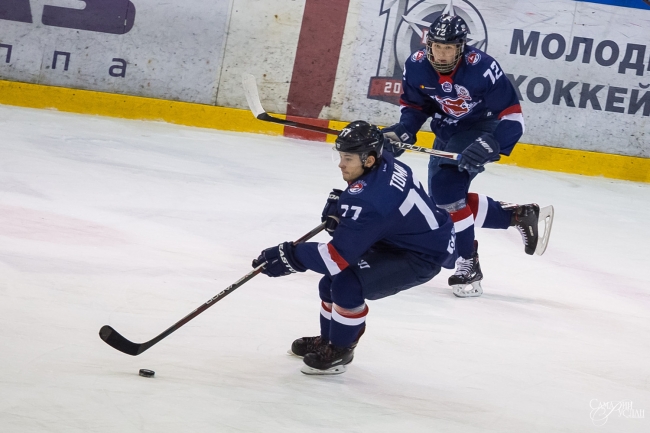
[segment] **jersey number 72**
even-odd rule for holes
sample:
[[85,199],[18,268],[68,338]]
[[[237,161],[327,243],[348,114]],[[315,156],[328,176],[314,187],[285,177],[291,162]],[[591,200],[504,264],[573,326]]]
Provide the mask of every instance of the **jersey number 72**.
[[[493,84],[503,75],[503,73],[500,69],[498,64],[497,64],[495,60],[491,65],[491,69],[487,69],[483,75],[485,77],[489,77],[491,80]],[[494,74],[493,72],[494,69]]]

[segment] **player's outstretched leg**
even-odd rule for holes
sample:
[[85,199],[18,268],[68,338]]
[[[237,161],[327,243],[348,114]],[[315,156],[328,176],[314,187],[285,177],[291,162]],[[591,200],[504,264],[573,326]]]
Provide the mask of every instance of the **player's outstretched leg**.
[[481,281],[483,277],[479,263],[478,248],[478,243],[475,239],[474,244],[474,251],[469,259],[463,258],[462,256],[457,259],[456,266],[456,271],[453,275],[449,277],[448,283],[451,287],[454,295],[458,297],[479,297],[483,292],[481,285]]
[[510,227],[516,227],[522,235],[526,254],[533,254],[542,255],[546,249],[550,235],[554,214],[554,210],[552,206],[541,208],[535,203],[521,205],[497,201],[485,195],[470,192],[467,196],[467,204],[472,211],[475,220],[474,225],[479,228],[506,229]]

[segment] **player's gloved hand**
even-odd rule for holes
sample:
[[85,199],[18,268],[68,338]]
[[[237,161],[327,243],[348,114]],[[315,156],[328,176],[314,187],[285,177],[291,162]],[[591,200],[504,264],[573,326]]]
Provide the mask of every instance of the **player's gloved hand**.
[[384,144],[384,148],[390,151],[397,157],[401,155],[405,150],[392,145],[390,141],[399,142],[403,142],[409,144],[415,144],[417,138],[411,134],[402,123],[398,123],[382,129],[381,131],[386,139],[387,139]]
[[299,262],[295,256],[295,245],[291,242],[284,242],[282,244],[263,250],[258,258],[253,260],[252,265],[256,269],[261,263],[267,263],[261,272],[271,277],[279,277],[289,275],[298,272],[305,272],[306,268]]
[[327,200],[326,204],[322,212],[321,222],[325,222],[325,230],[330,234],[334,232],[337,227],[339,223],[338,207],[338,203],[341,195],[344,191],[337,189],[333,189],[330,193]]
[[483,136],[478,138],[467,147],[461,154],[458,164],[459,170],[465,170],[469,172],[482,172],[486,163],[500,160],[499,150],[500,152],[500,147],[497,141],[492,137],[488,135]]

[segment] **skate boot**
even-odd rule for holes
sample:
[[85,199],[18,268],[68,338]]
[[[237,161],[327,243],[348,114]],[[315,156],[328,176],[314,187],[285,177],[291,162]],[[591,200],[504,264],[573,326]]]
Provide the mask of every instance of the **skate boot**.
[[353,360],[354,354],[354,345],[350,347],[338,347],[330,344],[322,345],[314,352],[309,353],[304,356],[303,361],[305,365],[301,368],[301,372],[308,375],[332,375],[344,373],[346,369],[345,365],[349,364]]
[[538,232],[538,224],[540,212],[540,209],[538,205],[533,203],[533,204],[520,205],[513,209],[513,212],[510,225],[516,227],[521,234],[525,249],[526,254],[531,255],[535,253],[537,247],[539,235]]
[[314,337],[303,337],[295,340],[292,344],[291,348],[288,352],[289,355],[293,355],[302,358],[307,354],[316,351],[319,347],[328,345],[329,341],[324,339],[320,336]]
[[481,285],[481,281],[483,277],[480,267],[477,249],[479,244],[475,239],[474,244],[474,251],[469,260],[459,256],[456,262],[456,271],[453,275],[449,277],[448,282],[452,289],[453,294],[458,297],[479,297],[483,292]]

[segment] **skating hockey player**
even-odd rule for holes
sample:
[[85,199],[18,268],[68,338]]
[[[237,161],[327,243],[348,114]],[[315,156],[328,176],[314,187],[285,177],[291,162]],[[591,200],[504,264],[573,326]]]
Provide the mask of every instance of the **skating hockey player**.
[[[400,122],[382,130],[387,138],[412,144],[416,143],[416,133],[428,118],[432,118],[431,129],[436,135],[433,148],[461,154],[461,158],[457,161],[431,156],[428,173],[429,194],[438,207],[449,212],[455,225],[458,256],[455,273],[448,280],[454,294],[460,297],[480,296],[482,276],[475,238],[475,226],[496,229],[505,229],[514,226],[521,232],[526,254],[543,254],[547,244],[553,216],[551,205],[541,210],[537,204],[507,205],[484,195],[469,193],[470,184],[476,175],[484,171],[484,164],[500,160],[500,154],[509,155],[524,131],[524,119],[515,90],[498,63],[486,53],[467,45],[468,27],[462,18],[454,14],[453,4],[433,22],[427,34],[425,48],[412,54],[405,63]],[[538,222],[544,220],[544,234],[540,237],[538,231]]]
[[310,242],[296,245],[286,242],[264,250],[253,263],[253,267],[266,263],[263,273],[273,278],[311,270],[324,275],[318,284],[321,303],[319,336],[301,338],[294,341],[290,353],[304,358],[303,373],[308,374],[338,374],[345,371],[345,365],[352,361],[355,348],[364,331],[368,307],[365,301],[383,298],[424,283],[436,276],[442,267],[453,269],[455,259],[453,223],[448,214],[437,209],[421,184],[406,164],[396,161],[390,152],[383,152],[384,137],[377,127],[363,121],[358,121],[348,124],[336,139],[336,149],[340,157],[339,168],[348,185],[345,191],[333,190],[329,196],[321,217],[333,239],[328,243]]

